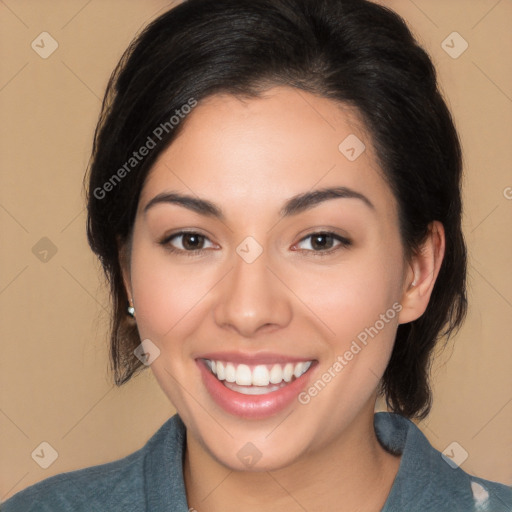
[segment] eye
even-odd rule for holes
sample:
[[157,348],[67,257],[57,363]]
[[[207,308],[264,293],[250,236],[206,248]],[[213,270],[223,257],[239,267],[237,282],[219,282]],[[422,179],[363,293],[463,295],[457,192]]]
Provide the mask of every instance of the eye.
[[329,254],[339,249],[348,247],[353,243],[348,239],[346,238],[331,232],[316,232],[318,233],[313,233],[303,238],[297,245],[302,250],[317,253],[319,253],[314,255],[322,256],[325,254]]
[[180,232],[169,236],[160,242],[160,244],[165,246],[173,252],[183,252],[194,253],[201,252],[209,248],[214,247],[213,243],[205,236],[195,232]]

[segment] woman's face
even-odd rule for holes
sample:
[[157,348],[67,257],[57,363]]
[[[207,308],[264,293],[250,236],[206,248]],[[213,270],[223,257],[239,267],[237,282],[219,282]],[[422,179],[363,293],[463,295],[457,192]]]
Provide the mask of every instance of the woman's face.
[[326,99],[281,86],[256,99],[238,99],[229,95],[212,96],[198,105],[188,117],[180,135],[155,163],[142,190],[134,228],[130,266],[124,277],[135,307],[140,339],[150,339],[149,351],[161,352],[151,365],[157,380],[185,422],[192,439],[216,460],[233,469],[275,469],[305,458],[336,443],[362,419],[372,418],[376,389],[387,364],[400,318],[400,305],[410,272],[401,243],[396,202],[378,167],[371,142],[353,112]]

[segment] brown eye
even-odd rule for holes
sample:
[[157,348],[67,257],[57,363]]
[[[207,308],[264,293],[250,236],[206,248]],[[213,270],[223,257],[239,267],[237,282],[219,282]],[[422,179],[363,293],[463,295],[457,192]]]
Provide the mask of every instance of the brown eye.
[[195,250],[203,248],[205,237],[194,233],[188,233],[182,235],[182,244],[185,250]]
[[200,252],[208,248],[212,248],[213,246],[212,242],[205,236],[195,232],[180,232],[167,237],[159,243],[169,248],[170,250],[178,252],[187,252],[191,253],[196,252]]
[[302,239],[298,244],[299,248],[305,251],[321,253],[327,253],[336,251],[339,248],[347,247],[351,245],[351,241],[334,233],[326,232],[319,232],[317,233],[313,233]]
[[329,249],[333,247],[334,242],[334,238],[332,235],[324,234],[316,234],[311,237],[311,245],[314,250],[318,250]]

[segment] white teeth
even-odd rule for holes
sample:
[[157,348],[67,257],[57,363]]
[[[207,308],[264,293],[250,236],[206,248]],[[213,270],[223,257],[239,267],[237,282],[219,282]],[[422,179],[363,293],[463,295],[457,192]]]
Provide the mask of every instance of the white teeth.
[[299,377],[303,372],[303,363],[299,363],[295,366],[293,374],[295,377]]
[[284,368],[283,373],[283,378],[285,382],[289,382],[292,380],[293,374],[293,368],[294,370],[293,364],[289,363],[287,363]]
[[[215,373],[216,373],[218,380],[225,380],[225,368],[223,363],[219,361],[217,361],[215,365],[216,367]],[[213,368],[212,371],[214,371]]]
[[255,386],[268,386],[270,379],[270,375],[269,371],[266,366],[262,365],[257,365],[254,369],[252,373],[252,384]]
[[311,365],[311,361],[307,361],[309,362],[301,362],[296,365],[294,369],[293,375],[297,378],[301,376],[303,374],[309,369]]
[[284,385],[273,385],[268,387],[250,386],[239,386],[233,383],[227,383],[225,386],[232,390],[246,395],[257,395],[270,393],[279,389]]
[[[279,389],[274,385],[291,382],[294,378],[299,378],[311,367],[312,361],[293,363],[266,365],[262,364],[251,367],[245,364],[236,364],[228,362],[205,360],[206,365],[217,378],[222,381],[231,389],[238,386],[269,387]],[[245,394],[256,394],[260,393],[250,391]]]
[[250,386],[252,383],[252,375],[250,367],[244,364],[239,364],[236,370],[236,383],[239,385],[245,385]]
[[237,373],[235,367],[232,363],[227,363],[225,367],[225,378],[226,382],[230,382],[231,383],[236,381],[236,375]]
[[274,364],[271,369],[269,378],[269,382],[273,384],[279,384],[283,379],[283,371],[281,366],[277,364]]

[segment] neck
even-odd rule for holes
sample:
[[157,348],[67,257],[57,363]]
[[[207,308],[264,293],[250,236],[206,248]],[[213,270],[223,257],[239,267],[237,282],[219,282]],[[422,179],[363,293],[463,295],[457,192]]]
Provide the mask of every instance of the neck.
[[296,460],[292,465],[272,471],[234,471],[219,463],[191,436],[187,436],[187,446],[184,468],[184,476],[189,506],[201,512],[268,511],[323,510],[379,512],[384,505],[399,467],[400,459],[384,450],[377,439],[373,425],[373,405],[359,416],[342,435],[327,445]]

